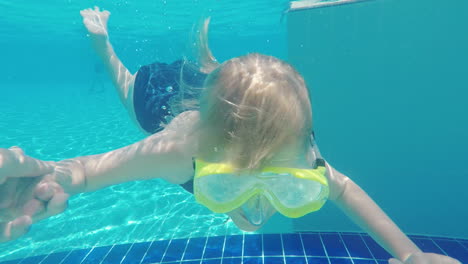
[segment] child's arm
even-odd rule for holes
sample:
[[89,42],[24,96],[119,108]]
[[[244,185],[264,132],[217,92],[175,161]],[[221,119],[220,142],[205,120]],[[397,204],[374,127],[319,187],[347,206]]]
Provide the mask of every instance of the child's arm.
[[113,151],[102,154],[75,158],[59,162],[58,165],[63,164],[67,167],[71,164],[78,164],[77,169],[74,169],[73,174],[82,175],[84,182],[77,192],[88,192],[96,190],[112,185],[130,181],[160,178],[172,183],[180,184],[190,180],[193,175],[193,169],[192,158],[197,147],[197,143],[191,132],[193,127],[198,119],[198,112],[192,111],[183,113],[178,116],[162,131],[136,143]]
[[161,178],[173,183],[181,184],[187,181],[193,176],[192,153],[186,149],[187,143],[183,138],[179,138],[171,132],[162,131],[132,145],[103,154],[81,157],[76,158],[59,162],[59,164],[77,163],[79,165],[73,173],[78,175],[80,174],[84,175],[84,183],[82,188],[77,192],[88,192],[97,190],[108,186],[130,181],[157,178]]
[[356,184],[346,176],[336,170],[327,163],[328,176],[331,189],[331,200],[350,218],[370,235],[375,240],[393,256],[400,260],[392,259],[390,263],[395,264],[407,263],[416,264],[462,264],[456,260],[449,257],[430,253],[423,253],[396,225],[370,197]]
[[327,168],[330,175],[329,178],[333,181],[339,178],[340,182],[339,187],[335,187],[336,191],[332,200],[343,212],[370,235],[384,248],[393,256],[403,260],[409,257],[412,253],[421,252],[417,246],[408,238],[364,191],[350,179],[336,170],[327,163]]

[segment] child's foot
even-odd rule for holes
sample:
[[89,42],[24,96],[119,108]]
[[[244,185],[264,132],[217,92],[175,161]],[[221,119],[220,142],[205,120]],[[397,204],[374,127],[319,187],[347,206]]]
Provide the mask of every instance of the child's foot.
[[91,8],[82,10],[81,9],[80,13],[83,18],[83,22],[91,37],[98,38],[103,38],[107,39],[108,37],[107,23],[109,18],[110,12],[108,11],[101,11],[97,6],[92,9]]

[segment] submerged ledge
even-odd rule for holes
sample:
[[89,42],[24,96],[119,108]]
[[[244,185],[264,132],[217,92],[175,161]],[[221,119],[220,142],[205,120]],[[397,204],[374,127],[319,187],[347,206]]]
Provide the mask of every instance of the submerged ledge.
[[351,4],[363,2],[376,1],[374,0],[342,0],[330,1],[310,0],[303,0],[299,1],[291,1],[290,4],[288,11],[289,12],[304,10],[311,9],[321,8],[334,6]]

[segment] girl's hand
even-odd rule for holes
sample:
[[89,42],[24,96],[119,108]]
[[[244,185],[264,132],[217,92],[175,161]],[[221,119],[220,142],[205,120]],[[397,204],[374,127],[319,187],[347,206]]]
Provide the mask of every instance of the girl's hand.
[[0,185],[0,243],[18,238],[28,231],[32,223],[60,213],[66,209],[68,199],[70,195],[84,189],[84,174],[81,165],[76,161],[49,162],[39,160],[25,155],[20,148],[14,147],[9,149],[0,149],[0,179],[2,183]]
[[91,36],[102,36],[106,38],[108,37],[108,33],[107,24],[110,14],[110,12],[105,10],[100,11],[99,7],[94,7],[94,9],[89,8],[80,11],[80,13],[83,18],[83,23]]
[[393,258],[389,260],[389,264],[460,264],[462,263],[457,260],[452,258],[444,255],[442,255],[431,253],[418,252],[411,255],[406,261],[402,262],[398,260]]

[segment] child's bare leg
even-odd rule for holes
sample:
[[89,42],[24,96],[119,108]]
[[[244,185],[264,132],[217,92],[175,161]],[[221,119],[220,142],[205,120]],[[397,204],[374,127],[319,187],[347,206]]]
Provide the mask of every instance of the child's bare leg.
[[111,79],[122,103],[127,110],[132,120],[141,128],[138,123],[135,116],[133,102],[133,89],[135,76],[128,71],[128,70],[119,59],[115,53],[109,39],[107,27],[107,22],[110,15],[110,11],[101,11],[97,6],[93,9],[86,9],[81,11],[80,13],[83,18],[83,22],[88,32],[94,48],[110,74]]

